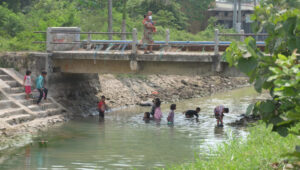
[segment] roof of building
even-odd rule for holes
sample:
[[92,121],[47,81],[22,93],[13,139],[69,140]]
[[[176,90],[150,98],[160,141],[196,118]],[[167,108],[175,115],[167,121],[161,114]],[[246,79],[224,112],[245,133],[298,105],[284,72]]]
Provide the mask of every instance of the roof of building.
[[[233,3],[229,2],[216,2],[215,7],[213,8],[207,10],[209,11],[233,11],[234,6]],[[242,6],[242,11],[252,11],[254,10],[254,6],[253,3],[242,3],[241,8]]]

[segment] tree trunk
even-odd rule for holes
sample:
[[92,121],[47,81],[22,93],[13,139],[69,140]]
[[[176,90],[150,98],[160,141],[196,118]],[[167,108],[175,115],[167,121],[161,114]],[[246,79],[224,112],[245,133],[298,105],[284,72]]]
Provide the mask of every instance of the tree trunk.
[[[122,32],[125,33],[126,31],[126,22],[127,14],[126,16],[127,9],[126,11],[127,5],[127,0],[124,0],[123,9],[122,24]],[[122,34],[122,40],[126,40],[126,34]]]
[[[112,10],[112,0],[108,0],[108,32],[113,32],[112,25],[113,25]],[[112,40],[112,34],[108,34],[109,41],[110,40]]]

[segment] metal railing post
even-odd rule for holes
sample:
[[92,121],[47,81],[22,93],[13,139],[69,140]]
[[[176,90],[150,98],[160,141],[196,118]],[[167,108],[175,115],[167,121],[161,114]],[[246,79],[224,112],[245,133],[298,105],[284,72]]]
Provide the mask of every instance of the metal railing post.
[[137,29],[135,28],[133,28],[132,35],[132,53],[135,54],[137,53]]
[[169,45],[170,37],[170,30],[168,29],[166,29],[166,45]]
[[215,40],[214,53],[215,55],[219,55],[219,30],[217,29],[215,29]]
[[241,37],[240,35],[240,40],[242,43],[245,39],[245,34],[244,36],[245,33],[243,29],[241,29],[240,31]]
[[91,49],[92,45],[91,44],[91,40],[92,38],[90,32],[88,33],[87,44],[87,49]]
[[47,36],[46,41],[46,50],[47,52],[51,52],[53,50],[52,45],[53,47],[52,43],[53,37],[52,36],[52,32],[51,34],[52,30],[49,26],[47,29],[46,36]]
[[215,70],[218,72],[221,72],[222,71],[221,56],[219,54],[219,30],[217,29],[215,29],[215,43],[214,52],[216,60],[215,66]]

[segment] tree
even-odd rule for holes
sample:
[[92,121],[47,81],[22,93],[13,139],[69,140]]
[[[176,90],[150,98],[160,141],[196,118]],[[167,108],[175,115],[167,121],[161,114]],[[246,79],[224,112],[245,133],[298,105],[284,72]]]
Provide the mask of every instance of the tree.
[[[113,32],[113,28],[112,27],[113,23],[112,14],[112,0],[108,0],[108,32]],[[109,40],[112,40],[112,34],[108,34]]]
[[[127,10],[127,0],[123,0],[123,4],[122,19],[122,32],[125,33],[126,31],[126,24]],[[122,34],[122,40],[126,40],[126,34]]]
[[[256,91],[261,93],[263,88],[269,91],[271,99],[260,101],[248,107],[248,113],[259,114],[265,123],[273,126],[273,130],[284,136],[288,135],[292,127],[296,128],[295,134],[300,135],[300,129],[297,125],[300,121],[300,66],[297,54],[300,50],[300,0],[262,0],[259,6],[255,6],[255,11],[251,18],[254,20],[254,28],[255,32],[259,32],[264,29],[269,35],[265,42],[266,46],[264,53],[256,47],[256,41],[251,37],[247,38],[244,42],[240,43],[234,42],[226,50],[225,57],[229,64],[235,66],[244,73],[249,76],[251,82],[253,82]],[[297,149],[294,155],[300,156],[300,149]]]

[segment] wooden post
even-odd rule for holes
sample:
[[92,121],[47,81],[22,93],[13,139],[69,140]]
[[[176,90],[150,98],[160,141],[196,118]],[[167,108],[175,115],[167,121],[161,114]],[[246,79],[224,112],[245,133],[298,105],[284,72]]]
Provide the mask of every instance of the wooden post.
[[169,45],[170,37],[170,30],[168,29],[166,29],[166,45]]
[[245,39],[244,33],[245,35],[243,28],[241,31],[240,29],[240,34],[243,34],[240,36],[240,40],[242,43]]
[[132,32],[132,53],[135,54],[137,53],[137,30],[135,27]]
[[214,53],[215,55],[219,55],[219,30],[217,29],[215,29],[215,40]]

